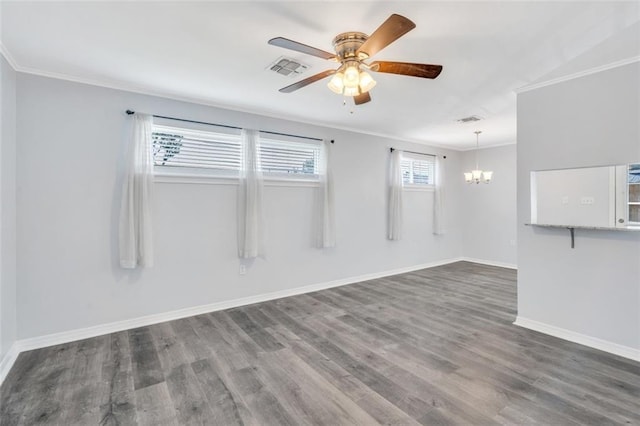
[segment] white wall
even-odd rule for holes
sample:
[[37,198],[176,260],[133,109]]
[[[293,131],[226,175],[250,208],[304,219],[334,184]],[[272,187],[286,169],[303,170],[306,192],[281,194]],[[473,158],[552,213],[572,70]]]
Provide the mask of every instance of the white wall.
[[0,204],[0,361],[4,358],[11,346],[16,340],[16,74],[12,67],[7,63],[4,57],[0,54],[0,187],[1,191]]
[[533,228],[524,226],[530,219],[530,171],[535,170],[618,164],[640,162],[640,77],[640,66],[638,62],[519,94],[518,101],[518,315],[523,318],[634,350],[640,349],[640,233],[625,232],[576,230],[575,250],[570,248],[569,233],[565,230]]
[[[448,198],[448,235],[436,238],[431,234],[433,192],[406,192],[404,240],[397,242],[386,241],[386,177],[389,146],[447,155],[449,183],[460,176],[459,153],[369,136],[137,94],[18,73],[18,181],[21,187],[18,196],[18,337],[22,339],[286,289],[459,257],[462,233],[458,218],[462,206],[458,191],[450,191]],[[155,268],[131,273],[118,268],[116,231],[124,141],[131,119],[123,113],[127,108],[150,113],[333,139],[336,196],[337,248],[329,250],[312,249],[311,222],[313,187],[267,186],[265,190],[266,213],[268,220],[268,259],[256,261],[245,276],[240,276],[236,248],[235,185],[156,183],[155,215]]]
[[[501,265],[513,267],[517,264],[516,235],[517,231],[516,220],[516,144],[500,147],[481,149],[477,151],[479,166],[482,170],[490,170],[494,172],[492,182],[488,184],[467,184],[464,180],[462,173],[456,179],[459,184],[459,190],[464,198],[462,219],[463,233],[463,244],[462,251],[464,257]],[[476,150],[462,152],[462,165],[463,171],[470,171],[475,168],[476,160]]]

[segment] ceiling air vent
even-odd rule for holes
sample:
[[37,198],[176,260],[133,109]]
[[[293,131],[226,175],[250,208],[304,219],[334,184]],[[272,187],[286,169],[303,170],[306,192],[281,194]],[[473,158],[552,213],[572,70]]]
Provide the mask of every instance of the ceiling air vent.
[[309,66],[298,61],[284,57],[281,57],[269,65],[268,69],[279,74],[289,77],[296,77],[305,72],[309,67]]
[[478,116],[474,115],[466,117],[457,120],[457,122],[462,123],[467,123],[480,121],[482,118]]

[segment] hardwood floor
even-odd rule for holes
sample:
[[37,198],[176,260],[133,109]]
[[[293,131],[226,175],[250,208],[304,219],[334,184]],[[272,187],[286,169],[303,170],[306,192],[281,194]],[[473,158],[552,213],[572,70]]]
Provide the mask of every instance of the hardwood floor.
[[192,317],[29,352],[21,354],[1,389],[1,424],[124,425],[216,424],[225,425],[372,424],[524,424],[573,425],[640,424],[640,367],[639,363],[511,325],[516,315],[516,272],[511,270],[463,262],[249,306]]

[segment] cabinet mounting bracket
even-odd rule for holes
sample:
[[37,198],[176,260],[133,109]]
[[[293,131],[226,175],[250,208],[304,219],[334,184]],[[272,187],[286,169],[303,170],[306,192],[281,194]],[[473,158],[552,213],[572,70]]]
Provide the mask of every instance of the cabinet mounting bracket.
[[574,234],[575,228],[571,227],[567,228],[569,229],[571,238],[571,248],[574,249],[575,247],[575,236]]

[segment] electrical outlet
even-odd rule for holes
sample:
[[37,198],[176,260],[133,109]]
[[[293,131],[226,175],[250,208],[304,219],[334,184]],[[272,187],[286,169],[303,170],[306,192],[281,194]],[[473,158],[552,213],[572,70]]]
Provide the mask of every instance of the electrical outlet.
[[581,205],[592,205],[596,202],[595,201],[594,197],[582,197],[581,200]]
[[240,264],[239,267],[239,274],[241,275],[245,275],[246,273],[246,265],[242,264]]

